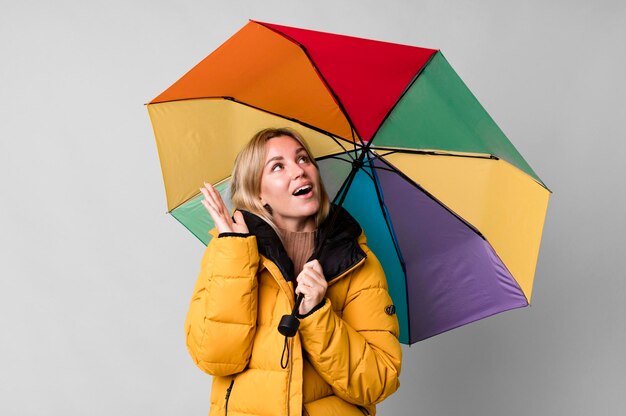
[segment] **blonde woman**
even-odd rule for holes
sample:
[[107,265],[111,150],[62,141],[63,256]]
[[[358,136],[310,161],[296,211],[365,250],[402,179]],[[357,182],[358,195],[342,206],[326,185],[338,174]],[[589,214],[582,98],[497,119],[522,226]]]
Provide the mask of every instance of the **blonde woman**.
[[[375,415],[375,406],[398,388],[401,359],[397,317],[385,312],[392,303],[380,263],[369,249],[359,225],[345,210],[332,206],[321,181],[317,165],[303,139],[296,131],[288,129],[266,129],[256,134],[238,156],[233,171],[231,188],[233,205],[237,208],[232,217],[214,188],[207,183],[201,190],[204,196],[203,204],[215,223],[214,237],[206,249],[185,325],[188,348],[195,364],[213,377],[210,415]],[[293,339],[282,336],[277,329],[281,316],[290,313],[297,294],[304,295],[297,313],[301,325]],[[319,245],[325,246],[319,259],[309,259]],[[339,210],[331,227],[329,217]]]

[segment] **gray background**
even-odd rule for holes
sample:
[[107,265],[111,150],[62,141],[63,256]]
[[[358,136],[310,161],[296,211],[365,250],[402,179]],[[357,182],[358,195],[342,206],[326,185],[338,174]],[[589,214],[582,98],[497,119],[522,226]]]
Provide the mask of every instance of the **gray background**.
[[204,246],[166,214],[165,199],[153,135],[144,105],[251,19],[441,49],[458,73],[554,193],[550,203],[536,275],[532,307],[505,313],[406,348],[400,390],[378,408],[383,415],[479,415],[618,414],[626,403],[624,243],[626,202],[622,181],[626,177],[624,127],[626,116],[624,69],[626,62],[626,11],[625,2],[519,1],[177,1],[1,1],[0,23],[0,415],[206,415],[211,379],[195,368],[185,349],[182,326]]

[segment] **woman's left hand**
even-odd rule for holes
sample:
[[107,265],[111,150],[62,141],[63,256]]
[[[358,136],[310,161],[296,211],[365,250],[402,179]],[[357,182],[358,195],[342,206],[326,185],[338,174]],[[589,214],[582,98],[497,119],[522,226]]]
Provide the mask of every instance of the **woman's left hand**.
[[327,288],[327,284],[321,265],[318,260],[312,260],[304,265],[303,269],[296,279],[298,284],[295,290],[296,294],[303,294],[303,299],[300,305],[298,313],[301,315],[305,315],[321,302],[325,295]]

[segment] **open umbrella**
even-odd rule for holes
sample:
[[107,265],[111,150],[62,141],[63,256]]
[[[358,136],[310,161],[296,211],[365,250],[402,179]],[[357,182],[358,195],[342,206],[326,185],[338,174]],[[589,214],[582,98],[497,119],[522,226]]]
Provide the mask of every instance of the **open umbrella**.
[[550,192],[498,127],[438,50],[388,43],[251,21],[221,46],[148,104],[161,162],[169,212],[205,244],[211,239],[207,231],[214,226],[203,208],[198,190],[204,180],[215,184],[228,205],[229,176],[236,153],[255,132],[268,127],[291,127],[303,134],[312,149],[331,199],[343,199],[343,206],[361,223],[369,243],[384,267],[401,328],[400,341],[409,344],[505,310],[527,306],[530,302],[537,257]]

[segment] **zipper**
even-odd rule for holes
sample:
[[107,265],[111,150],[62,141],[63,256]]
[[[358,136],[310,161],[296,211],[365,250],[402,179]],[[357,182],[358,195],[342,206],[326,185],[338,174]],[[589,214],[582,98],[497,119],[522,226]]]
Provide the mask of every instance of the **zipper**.
[[[268,271],[278,285],[278,286],[287,298],[290,306],[289,310],[291,310],[295,304],[295,297],[293,283],[286,281],[276,264],[268,258],[262,257],[263,261],[263,265]],[[288,371],[287,390],[285,405],[286,405],[286,415],[289,416],[290,390],[292,378],[293,358],[293,338],[286,339],[287,341],[286,345],[288,353],[288,363],[287,367]]]
[[[264,264],[264,266],[270,273],[279,287],[288,298],[291,308],[295,303],[295,298],[292,286],[283,277],[275,263],[266,258],[268,264]],[[293,342],[294,338],[290,338],[287,347],[290,352],[289,356],[288,373],[288,378],[286,404],[286,415],[289,416],[290,389],[292,377],[293,359]],[[354,270],[365,262],[366,256],[339,275],[328,282],[328,287]],[[226,408],[227,410],[228,399],[234,380],[233,380],[227,392],[226,400]],[[358,407],[364,414],[369,415],[368,409]],[[270,264],[272,267],[268,267]]]
[[227,416],[228,412],[228,405],[230,396],[234,383],[234,379],[232,379],[230,384],[226,391],[225,402],[225,416]]

